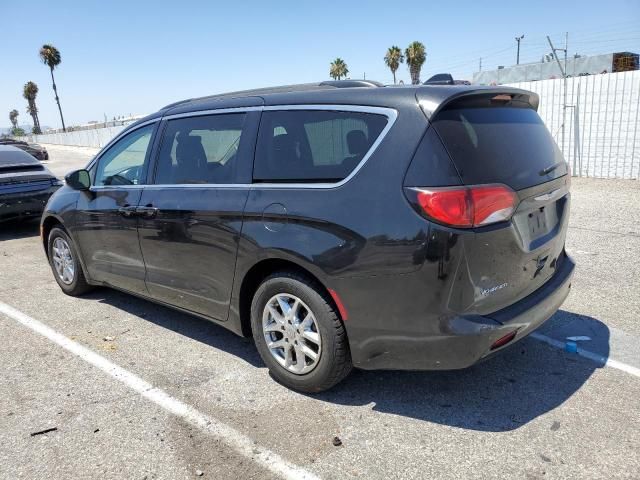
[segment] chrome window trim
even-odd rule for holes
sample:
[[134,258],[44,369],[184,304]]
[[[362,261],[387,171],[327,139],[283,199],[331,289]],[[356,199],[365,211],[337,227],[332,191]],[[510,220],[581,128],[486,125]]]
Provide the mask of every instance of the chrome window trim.
[[153,184],[139,185],[139,186],[149,190],[159,190],[166,189],[185,188],[196,189],[221,188],[234,189],[232,188],[241,189],[247,189],[259,184],[221,184],[203,183],[201,184],[195,183],[191,184]]
[[398,113],[394,108],[359,105],[327,104],[295,104],[293,105],[283,105],[243,107],[201,111],[170,115],[163,118],[168,119],[206,115],[255,111],[319,110],[356,112],[378,114],[385,115],[389,121],[362,159],[347,177],[338,182],[330,182],[326,183],[314,182],[289,183],[285,182],[256,182],[248,184],[148,184],[143,187],[156,189],[167,188],[240,188],[263,189],[328,189],[337,188],[345,184],[353,178],[364,165],[377,149],[395,123]]
[[[168,188],[215,188],[268,189],[331,189],[341,187],[353,178],[360,170],[377,149],[397,120],[398,112],[394,108],[359,105],[326,104],[295,104],[291,105],[251,106],[196,111],[170,115],[150,120],[139,125],[134,129],[121,133],[105,146],[87,167],[88,170],[104,151],[125,134],[129,133],[149,124],[162,120],[169,120],[181,118],[221,114],[260,111],[314,110],[340,111],[379,114],[387,116],[388,122],[363,158],[347,177],[338,182],[323,183],[319,182],[302,182],[298,183],[276,182],[257,182],[246,184],[154,184],[115,186],[115,188],[141,188],[157,190]],[[114,186],[95,186],[95,189],[114,188]]]
[[124,136],[141,128],[160,121],[163,118],[158,117],[153,119],[146,121],[140,124],[129,130],[125,129],[122,131],[106,144],[94,157],[85,167],[85,170],[90,170],[93,166],[108,149],[116,142]]
[[142,189],[148,186],[143,184],[136,184],[134,185],[104,185],[96,186],[92,185],[88,190],[94,192],[99,191],[119,189]]

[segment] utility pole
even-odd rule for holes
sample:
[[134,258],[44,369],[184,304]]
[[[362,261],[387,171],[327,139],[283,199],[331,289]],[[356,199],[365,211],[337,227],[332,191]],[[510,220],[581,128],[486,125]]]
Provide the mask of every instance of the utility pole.
[[519,37],[515,37],[515,39],[517,43],[517,60],[516,64],[519,65],[520,44],[520,43],[522,39],[523,39],[525,35],[524,34]]
[[[566,80],[567,72],[567,64],[568,44],[568,32],[565,32],[565,39],[564,58],[564,64],[565,78]],[[565,94],[566,96],[566,91]]]
[[482,69],[482,57],[480,57],[479,62],[479,70],[481,73]]
[[[564,154],[565,138],[566,110],[567,108],[567,85],[566,64],[567,60],[568,38],[568,31],[565,36],[565,49],[556,49],[553,44],[549,36],[546,37],[551,48],[555,59],[562,74],[563,80],[563,120],[561,128],[562,130],[562,149]],[[564,50],[564,69],[556,52]]]
[[[563,69],[562,64],[561,64],[556,52],[558,51],[562,51],[563,49],[556,49],[553,45],[549,36],[547,36],[547,39],[553,53],[553,55],[558,65],[560,70],[563,77],[564,78],[566,78],[565,70]],[[566,57],[566,49],[563,50],[565,50],[565,59]]]

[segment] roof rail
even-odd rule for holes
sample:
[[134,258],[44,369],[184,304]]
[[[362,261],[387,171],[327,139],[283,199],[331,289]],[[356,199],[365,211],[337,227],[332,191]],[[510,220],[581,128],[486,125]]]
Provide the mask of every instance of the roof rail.
[[223,99],[265,95],[269,94],[297,92],[335,88],[343,88],[364,87],[371,88],[384,86],[382,83],[370,80],[340,80],[336,81],[326,81],[313,83],[278,86],[223,93],[197,98],[187,99],[172,103],[163,107],[162,110],[164,110],[191,102],[199,101]]
[[321,86],[331,86],[337,88],[346,88],[363,87],[370,88],[381,87],[385,85],[377,81],[369,80],[348,79],[346,80],[338,80],[324,81],[319,84]]

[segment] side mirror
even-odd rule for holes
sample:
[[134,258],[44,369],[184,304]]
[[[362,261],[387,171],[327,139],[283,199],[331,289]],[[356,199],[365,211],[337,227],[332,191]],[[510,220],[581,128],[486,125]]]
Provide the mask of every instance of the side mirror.
[[80,169],[72,172],[66,175],[65,178],[66,183],[72,188],[76,190],[83,191],[89,190],[91,186],[91,182],[90,175],[88,171],[84,169]]

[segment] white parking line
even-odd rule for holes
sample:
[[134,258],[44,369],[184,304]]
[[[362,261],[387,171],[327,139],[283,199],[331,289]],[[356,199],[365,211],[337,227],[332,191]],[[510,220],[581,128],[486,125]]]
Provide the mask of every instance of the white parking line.
[[250,459],[271,472],[287,479],[305,479],[312,480],[319,479],[316,475],[302,468],[287,461],[278,455],[262,446],[256,445],[252,439],[233,428],[200,412],[187,404],[173,397],[163,390],[152,385],[143,379],[87,348],[57,332],[46,325],[0,301],[0,312],[48,339],[90,364],[96,367],[170,413],[179,417],[208,434],[216,437],[238,453]]
[[[578,347],[576,354],[605,366],[617,369],[640,378],[640,369],[631,365],[629,365],[611,358],[600,355]],[[529,335],[533,338],[560,349],[565,349],[565,343],[561,341],[552,338],[536,332]]]

